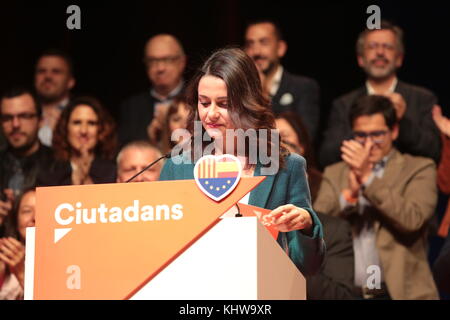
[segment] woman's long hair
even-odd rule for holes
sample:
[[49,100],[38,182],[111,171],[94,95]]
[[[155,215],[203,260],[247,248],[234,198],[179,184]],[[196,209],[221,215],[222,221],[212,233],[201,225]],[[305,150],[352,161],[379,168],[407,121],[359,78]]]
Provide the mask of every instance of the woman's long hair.
[[70,117],[75,108],[81,105],[86,105],[92,108],[98,118],[98,131],[97,144],[94,150],[95,155],[101,158],[112,160],[115,156],[117,144],[116,127],[115,122],[107,111],[98,100],[92,97],[80,97],[71,101],[67,107],[63,111],[54,131],[52,145],[54,150],[55,156],[58,160],[69,161],[73,151],[73,150],[68,141],[68,125]]
[[[194,132],[194,121],[200,121],[198,110],[198,88],[201,78],[207,75],[213,76],[221,79],[225,82],[227,89],[228,105],[227,110],[233,124],[236,129],[255,129],[257,133],[257,147],[259,152],[260,141],[259,129],[264,129],[269,130],[267,137],[267,146],[268,156],[271,157],[272,143],[276,143],[279,151],[279,167],[282,168],[284,164],[284,157],[288,152],[285,148],[281,146],[280,141],[271,141],[270,129],[275,129],[275,120],[274,115],[271,109],[269,100],[265,98],[262,92],[262,87],[258,72],[252,59],[243,51],[237,48],[225,48],[217,51],[210,56],[192,79],[189,84],[186,91],[186,99],[191,111],[188,120],[188,129],[192,136],[200,132]],[[207,143],[203,141],[204,127],[201,131],[202,150],[205,148]],[[249,146],[246,140],[245,155],[248,157]],[[192,151],[194,156],[195,151],[193,146]]]

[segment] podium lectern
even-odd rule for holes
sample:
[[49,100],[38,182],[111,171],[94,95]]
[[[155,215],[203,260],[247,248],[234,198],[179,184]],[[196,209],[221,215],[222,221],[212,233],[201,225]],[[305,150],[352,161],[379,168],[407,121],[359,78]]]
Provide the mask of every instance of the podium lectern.
[[136,299],[216,300],[245,300],[262,299],[267,300],[284,299],[306,299],[306,284],[305,279],[279,245],[271,236],[256,217],[242,217],[240,218],[224,218],[214,227],[181,255],[131,298]]
[[242,178],[235,190],[226,198],[217,203],[199,192],[194,180],[152,182],[146,183],[72,186],[37,188],[36,227],[27,232],[27,243],[25,281],[25,299],[32,299],[218,299],[305,299],[305,280],[288,256],[256,217],[220,218],[222,214],[262,181],[264,177]]

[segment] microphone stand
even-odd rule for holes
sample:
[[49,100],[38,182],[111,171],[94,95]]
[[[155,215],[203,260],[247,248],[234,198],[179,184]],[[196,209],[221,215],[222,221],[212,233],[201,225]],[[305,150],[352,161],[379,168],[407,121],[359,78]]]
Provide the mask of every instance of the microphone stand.
[[165,158],[170,158],[171,154],[172,153],[168,153],[164,155],[151,163],[142,170],[126,181],[125,183],[128,183],[135,179],[136,177],[140,175],[151,167],[155,164],[161,160]]

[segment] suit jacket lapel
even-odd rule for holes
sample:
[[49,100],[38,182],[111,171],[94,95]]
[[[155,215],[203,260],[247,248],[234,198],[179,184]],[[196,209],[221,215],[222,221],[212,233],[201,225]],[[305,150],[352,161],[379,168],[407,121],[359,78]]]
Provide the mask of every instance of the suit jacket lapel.
[[287,89],[288,79],[289,76],[286,70],[284,69],[282,73],[282,74],[278,90],[272,98],[272,102],[273,101],[278,105],[281,98],[281,94],[284,93],[286,93]]
[[397,176],[400,174],[402,166],[403,166],[404,159],[401,153],[399,153],[395,148],[391,157],[387,162],[383,175],[383,179],[386,183],[389,186],[394,185],[397,180]]
[[[403,166],[404,159],[401,153],[400,153],[395,149],[394,149],[390,159],[387,161],[383,175],[383,180],[385,181],[386,185],[390,186],[394,185],[397,180],[397,177],[400,173]],[[374,224],[374,229],[378,232],[381,226],[381,225],[380,221],[376,220]]]
[[[275,179],[275,175],[267,175],[265,179],[250,193],[249,204],[263,208],[265,208],[267,203],[274,184]],[[262,165],[258,162],[255,169],[254,176],[261,176],[261,167]]]

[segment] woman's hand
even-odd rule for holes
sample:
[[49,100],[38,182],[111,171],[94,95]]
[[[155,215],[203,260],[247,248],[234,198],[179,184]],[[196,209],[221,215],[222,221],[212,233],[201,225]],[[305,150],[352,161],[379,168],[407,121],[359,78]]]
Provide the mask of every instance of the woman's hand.
[[268,217],[273,219],[273,225],[281,232],[286,232],[298,230],[303,230],[307,233],[312,230],[313,221],[311,216],[309,212],[303,209],[291,204],[287,204],[279,207],[274,210],[270,213]]
[[15,275],[23,289],[24,286],[24,270],[25,252],[25,248],[23,244],[17,240],[13,238],[9,237],[10,238],[0,238],[0,261],[3,261],[9,268],[11,272]]
[[73,168],[72,175],[72,184],[77,185],[92,184],[93,182],[89,174],[91,165],[93,160],[93,156],[91,152],[83,146],[83,147],[80,151],[80,156],[72,159]]

